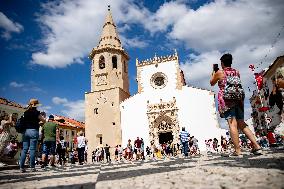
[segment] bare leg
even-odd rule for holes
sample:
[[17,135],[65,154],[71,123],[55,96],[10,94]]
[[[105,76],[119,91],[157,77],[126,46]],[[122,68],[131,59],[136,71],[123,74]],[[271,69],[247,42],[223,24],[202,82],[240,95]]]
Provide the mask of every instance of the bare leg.
[[230,118],[229,120],[228,118],[229,130],[230,128],[230,133],[234,147],[236,153],[239,154],[241,153],[241,150],[239,144],[239,139],[238,126],[237,122],[235,118]]
[[44,166],[47,164],[46,159],[46,155],[44,154],[42,154],[42,162]]
[[55,164],[55,159],[54,155],[51,155],[50,158],[50,164],[53,165]]
[[257,143],[254,135],[249,128],[248,126],[247,128],[247,124],[242,120],[238,120],[237,123],[238,123],[238,127],[248,138],[251,142],[253,146],[254,149],[259,149],[261,148],[258,143]]

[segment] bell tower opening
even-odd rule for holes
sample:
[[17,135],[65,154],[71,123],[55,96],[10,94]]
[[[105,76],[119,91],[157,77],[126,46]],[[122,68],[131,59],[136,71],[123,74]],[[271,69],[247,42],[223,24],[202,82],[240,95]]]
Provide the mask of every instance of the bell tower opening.
[[161,132],[163,133],[159,133],[159,143],[161,144],[168,143],[168,142],[173,140],[173,137],[172,132]]

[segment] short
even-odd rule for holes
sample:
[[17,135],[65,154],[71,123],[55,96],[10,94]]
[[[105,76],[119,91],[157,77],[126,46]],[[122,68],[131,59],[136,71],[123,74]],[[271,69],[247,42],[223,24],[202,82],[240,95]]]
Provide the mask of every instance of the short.
[[141,153],[142,151],[142,149],[141,148],[137,148],[137,154],[138,152]]
[[234,117],[237,119],[235,120],[244,120],[244,113],[243,109],[239,106],[235,106],[231,108],[225,112],[224,113],[224,117],[226,120],[230,119]]
[[43,154],[47,155],[45,156],[51,155],[55,155],[56,153],[56,141],[44,141],[43,144]]

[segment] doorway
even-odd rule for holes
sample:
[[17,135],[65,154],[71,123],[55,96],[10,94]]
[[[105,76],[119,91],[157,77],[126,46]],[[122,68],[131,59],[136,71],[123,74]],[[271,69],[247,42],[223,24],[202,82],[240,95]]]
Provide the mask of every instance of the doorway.
[[169,142],[169,141],[174,139],[173,138],[172,132],[162,132],[164,133],[159,133],[159,143],[161,144]]

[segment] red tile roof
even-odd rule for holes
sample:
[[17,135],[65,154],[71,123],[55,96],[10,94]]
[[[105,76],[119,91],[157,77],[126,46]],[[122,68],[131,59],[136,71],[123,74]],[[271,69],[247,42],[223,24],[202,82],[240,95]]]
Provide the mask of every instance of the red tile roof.
[[7,106],[11,106],[19,108],[26,109],[26,108],[21,105],[17,103],[4,98],[0,97],[0,104],[7,105]]
[[69,118],[63,116],[55,115],[54,116],[55,122],[60,126],[65,126],[69,127],[78,128],[85,129],[85,123]]

